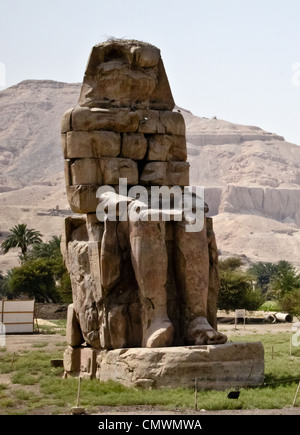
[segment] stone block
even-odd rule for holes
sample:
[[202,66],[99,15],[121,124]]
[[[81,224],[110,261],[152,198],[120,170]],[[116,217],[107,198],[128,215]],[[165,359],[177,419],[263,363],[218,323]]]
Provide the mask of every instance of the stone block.
[[182,114],[178,112],[168,111],[160,111],[160,120],[161,122],[165,128],[165,133],[168,134],[183,136],[185,135],[185,124],[184,119]]
[[159,61],[160,57],[160,50],[153,46],[147,45],[143,46],[137,47],[134,50],[134,60],[139,67],[146,68],[153,67],[157,65]]
[[66,160],[67,156],[67,148],[66,137],[66,133],[62,133],[61,136],[61,144],[63,155],[63,156]]
[[68,346],[64,353],[63,365],[67,376],[79,376],[87,379],[91,379],[96,377],[96,372],[97,367],[96,358],[100,350],[84,346],[78,347],[74,347]]
[[165,128],[161,121],[160,120],[160,116],[158,111],[152,110],[139,110],[137,111],[139,122],[138,132],[146,134],[164,134],[165,132]]
[[121,134],[110,131],[92,131],[88,132],[82,131],[71,131],[66,134],[65,143],[62,137],[62,143],[65,151],[64,153],[64,157],[69,159],[82,158],[87,158],[116,157],[120,154],[121,144]]
[[142,173],[140,179],[140,183],[146,185],[166,185],[165,181],[166,181],[167,166],[167,162],[150,162],[145,165]]
[[125,158],[136,160],[141,160],[145,157],[147,150],[148,144],[144,134],[140,133],[124,133],[122,141],[122,149],[121,156]]
[[67,373],[72,374],[79,374],[80,370],[80,356],[81,352],[80,348],[68,346],[65,351],[64,354],[63,361],[64,359],[64,369]]
[[70,162],[70,170],[72,185],[83,185],[96,184],[101,185],[102,183],[101,160],[93,158],[87,158],[85,159],[77,159]]
[[61,133],[65,133],[71,130],[72,130],[72,126],[71,121],[72,113],[74,109],[73,108],[69,108],[63,115],[61,121]]
[[103,177],[103,184],[108,185],[119,185],[119,178],[127,178],[127,185],[134,185],[138,184],[138,170],[137,163],[130,159],[120,158],[102,158],[101,161],[101,166]]
[[97,185],[99,186],[103,184],[118,185],[119,183],[119,178],[127,178],[127,185],[133,185],[138,183],[138,172],[137,163],[130,159],[122,158],[104,158],[100,159],[92,158],[87,158],[85,159],[65,160],[65,170],[66,186],[77,185]]
[[128,108],[124,109],[106,109],[82,107],[77,107],[72,113],[72,129],[75,131],[85,131],[104,130],[113,131],[118,133],[123,132],[135,132],[138,130],[139,120],[137,112],[132,111]]
[[65,185],[68,186],[72,185],[72,179],[70,169],[70,160],[65,160],[64,163],[64,171],[65,181]]
[[89,213],[95,213],[100,200],[96,197],[96,193],[99,186],[97,185],[73,185],[71,186],[67,186],[66,189],[68,201],[73,212],[82,214]]
[[131,387],[141,386],[154,388],[173,387],[193,388],[197,376],[199,389],[206,389],[223,390],[231,388],[239,388],[262,385],[264,378],[264,350],[262,344],[258,342],[251,343],[230,343],[215,345],[192,346],[153,348],[131,348],[106,351],[100,351],[97,358],[98,369],[96,375],[101,382],[111,380],[119,382],[126,386]]
[[173,186],[173,185],[184,186],[188,186],[189,184],[189,170],[190,164],[187,162],[168,162],[168,175],[167,182],[168,180],[168,185]]
[[186,161],[187,157],[187,153],[185,136],[169,135],[161,135],[157,134],[157,135],[150,136],[149,143],[149,150],[147,159],[150,161]]
[[90,379],[95,378],[96,374],[96,359],[98,351],[92,348],[86,347],[82,347],[80,350],[80,373],[81,377],[88,379]]
[[160,162],[154,161],[146,164],[144,168],[140,179],[140,183],[145,185],[174,186],[189,186],[189,162]]
[[68,307],[67,314],[66,335],[66,339],[69,346],[80,346],[84,341],[81,331],[79,323],[74,309],[74,305],[70,304]]

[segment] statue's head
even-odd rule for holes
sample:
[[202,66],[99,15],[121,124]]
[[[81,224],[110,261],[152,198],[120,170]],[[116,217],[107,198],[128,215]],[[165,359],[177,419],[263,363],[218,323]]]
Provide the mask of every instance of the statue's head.
[[[109,40],[93,47],[87,65],[79,99],[79,106],[65,113],[62,125],[62,139],[65,161],[65,169],[68,199],[73,211],[79,213],[95,213],[99,202],[96,193],[100,187],[116,187],[116,191],[126,196],[132,186],[144,186],[149,190],[154,186],[187,186],[189,182],[189,165],[186,161],[187,156],[184,119],[181,113],[174,111],[174,102],[159,49],[152,45],[134,40]],[[126,180],[126,190],[124,184],[119,180]]]
[[93,47],[85,73],[79,101],[80,106],[109,108],[116,107],[131,107],[139,109],[170,110],[174,109],[174,102],[163,64],[160,54],[160,50],[154,46],[140,41],[122,40],[110,40]]

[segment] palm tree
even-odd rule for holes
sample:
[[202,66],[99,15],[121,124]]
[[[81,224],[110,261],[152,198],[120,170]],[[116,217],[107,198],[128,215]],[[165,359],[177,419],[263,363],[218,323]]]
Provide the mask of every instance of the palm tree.
[[40,243],[33,245],[32,249],[27,253],[27,259],[45,258],[52,259],[56,259],[61,256],[60,246],[61,242],[61,237],[56,236],[52,236],[52,238],[49,242],[45,243]]
[[271,288],[275,293],[278,297],[282,297],[286,294],[293,291],[295,289],[300,288],[300,277],[297,273],[293,267],[279,270],[276,276],[272,279],[271,284]]
[[28,247],[37,243],[42,243],[42,236],[40,232],[32,229],[28,229],[26,224],[19,224],[10,229],[11,233],[7,238],[1,245],[4,255],[11,249],[17,247],[21,249],[22,258],[26,258],[26,255]]

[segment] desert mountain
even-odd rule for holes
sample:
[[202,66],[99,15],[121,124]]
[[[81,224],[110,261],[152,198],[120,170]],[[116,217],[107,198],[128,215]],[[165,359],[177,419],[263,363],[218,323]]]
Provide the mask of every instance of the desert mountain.
[[[182,112],[186,122],[188,149],[188,159],[190,163],[190,184],[205,186],[205,199],[214,218],[214,226],[221,256],[234,255],[242,256],[247,261],[277,261],[284,259],[300,267],[300,147],[287,142],[279,135],[267,132],[255,126],[243,126],[214,118],[210,119],[195,116],[186,110],[176,108]],[[64,111],[76,105],[81,85],[39,80],[27,80],[0,92],[0,243],[4,240],[10,227],[22,222],[42,232],[46,240],[61,233],[62,220],[70,211],[65,193],[62,155],[60,141],[60,120]],[[0,270],[5,271],[18,263],[17,253],[0,255]]]
[[0,92],[0,191],[6,191],[18,187],[22,187],[46,180],[55,181],[57,175],[62,173],[63,167],[63,161],[61,157],[60,134],[60,124],[61,116],[68,107],[72,107],[76,103],[81,84],[68,84],[51,81],[28,80]]

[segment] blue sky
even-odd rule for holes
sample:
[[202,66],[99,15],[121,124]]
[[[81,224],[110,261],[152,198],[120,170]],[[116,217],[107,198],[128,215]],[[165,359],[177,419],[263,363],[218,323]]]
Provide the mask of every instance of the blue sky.
[[284,136],[288,141],[300,144],[300,0],[294,0],[88,0],[0,0],[0,90],[26,79],[49,79],[67,82],[81,82],[90,51],[93,45],[113,36],[147,41],[160,48],[176,104],[192,111],[195,115],[209,117],[213,116],[233,122],[254,125]]

